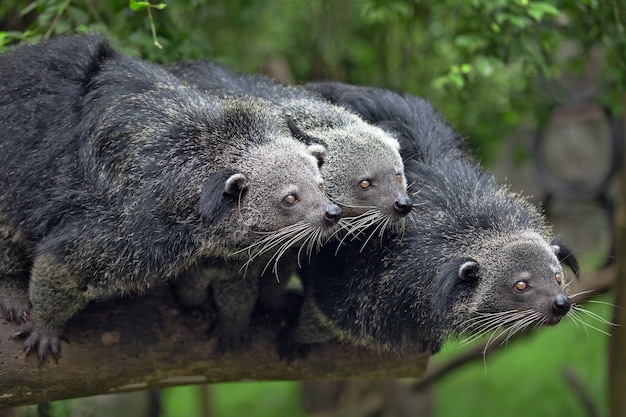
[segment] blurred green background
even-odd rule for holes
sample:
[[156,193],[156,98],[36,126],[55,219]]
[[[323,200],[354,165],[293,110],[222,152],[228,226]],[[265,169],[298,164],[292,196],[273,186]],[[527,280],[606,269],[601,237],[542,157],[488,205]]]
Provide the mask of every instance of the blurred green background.
[[[56,34],[97,30],[108,34],[116,46],[129,54],[160,63],[183,59],[208,58],[240,71],[268,73],[294,83],[317,79],[331,79],[404,91],[427,98],[468,141],[485,166],[514,177],[516,167],[529,166],[530,152],[525,133],[546,128],[552,109],[575,102],[591,102],[621,116],[626,85],[626,0],[311,0],[307,1],[199,0],[165,0],[158,2],[79,0],[2,0],[0,7],[0,52],[22,42],[35,42]],[[486,359],[471,364],[439,381],[429,394],[432,416],[505,416],[552,415],[585,416],[580,397],[564,377],[566,370],[577,377],[602,415],[607,415],[607,336],[569,321],[516,341]],[[214,384],[208,390],[212,416],[306,416],[298,382]],[[201,396],[199,387],[182,387],[162,391],[162,416],[201,416]],[[53,403],[52,415],[121,415],[115,401],[92,402],[81,400]],[[602,264],[606,243],[591,242],[578,253],[587,274]],[[444,361],[464,349],[453,341],[433,360]],[[602,304],[585,306],[610,320],[612,308]],[[606,332],[608,327],[587,316],[588,322]],[[502,168],[504,151],[513,169]],[[34,414],[34,407],[22,407],[19,414]],[[146,397],[132,396],[132,402],[146,402]],[[527,189],[512,178],[515,189]]]

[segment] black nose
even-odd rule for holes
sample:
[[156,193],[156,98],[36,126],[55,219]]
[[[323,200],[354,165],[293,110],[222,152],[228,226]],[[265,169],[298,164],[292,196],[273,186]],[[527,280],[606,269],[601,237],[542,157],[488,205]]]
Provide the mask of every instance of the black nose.
[[405,215],[409,214],[412,209],[412,201],[408,195],[401,195],[396,198],[393,207],[397,214],[401,215]]
[[569,298],[564,294],[558,294],[552,306],[553,313],[559,316],[564,316],[569,310],[571,306],[571,302]]
[[338,222],[341,217],[342,211],[340,207],[335,204],[328,204],[326,208],[324,216],[324,220],[330,225],[334,225]]

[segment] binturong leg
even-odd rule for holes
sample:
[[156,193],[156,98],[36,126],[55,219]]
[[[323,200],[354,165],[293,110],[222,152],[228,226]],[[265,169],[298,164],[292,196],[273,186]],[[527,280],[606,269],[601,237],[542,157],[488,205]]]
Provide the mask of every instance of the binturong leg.
[[6,225],[0,225],[0,310],[4,318],[19,324],[23,323],[27,320],[30,309],[30,305],[28,295],[28,286],[30,270],[30,264],[28,256],[30,245],[21,233]]
[[83,295],[80,284],[67,266],[57,260],[56,256],[48,253],[42,253],[35,258],[32,270],[29,288],[29,294],[32,306],[30,317],[30,321],[19,326],[17,335],[25,337],[24,348],[27,353],[36,350],[40,361],[44,360],[49,351],[57,361],[60,351],[60,340],[68,320],[88,304],[89,300]]
[[223,351],[229,351],[238,352],[250,346],[250,318],[256,303],[258,294],[258,276],[248,271],[245,276],[238,274],[215,281],[212,285],[215,301],[218,311],[218,320],[212,332],[218,339],[218,350]]

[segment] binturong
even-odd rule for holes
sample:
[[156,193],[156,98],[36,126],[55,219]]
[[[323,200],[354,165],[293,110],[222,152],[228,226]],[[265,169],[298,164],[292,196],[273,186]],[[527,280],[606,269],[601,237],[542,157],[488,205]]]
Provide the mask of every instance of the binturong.
[[299,233],[288,238],[288,245],[315,244],[336,229],[342,211],[325,196],[319,167],[326,152],[320,145],[309,146],[294,140],[285,118],[260,99],[210,97],[182,82],[160,67],[117,53],[100,35],[58,37],[34,46],[23,46],[0,56],[0,213],[0,305],[5,317],[16,321],[27,351],[36,351],[41,360],[49,353],[59,356],[61,338],[67,321],[90,302],[105,297],[137,293],[168,280],[186,281],[188,274],[207,266],[204,285],[214,285],[216,294],[223,285],[241,285],[246,290],[219,301],[221,323],[231,320],[231,334],[247,326],[248,312],[254,307],[258,272],[240,270],[249,257],[246,249],[268,234],[281,238],[285,229]]
[[312,344],[335,338],[372,349],[400,352],[439,351],[446,338],[457,335],[478,336],[496,330],[510,335],[540,325],[556,325],[568,312],[572,304],[566,292],[566,280],[562,262],[578,275],[578,264],[568,249],[557,242],[541,213],[525,199],[496,182],[492,176],[482,171],[457,134],[426,100],[382,89],[319,81],[305,86],[331,102],[344,106],[398,138],[416,214],[402,234],[387,234],[381,243],[364,245],[361,241],[329,243],[302,273],[306,292],[299,318],[281,349],[287,355],[302,353]]
[[412,203],[406,191],[406,180],[398,142],[393,136],[374,126],[365,122],[358,116],[342,107],[333,105],[300,87],[286,85],[263,75],[236,72],[213,62],[201,60],[176,62],[165,66],[168,70],[191,84],[212,94],[250,96],[266,99],[287,117],[294,137],[304,143],[323,145],[327,150],[327,156],[321,171],[327,193],[332,201],[341,207],[345,221],[354,232],[374,224],[378,226],[377,230],[380,234],[389,227],[401,226],[412,208]]
[[[375,126],[364,121],[357,115],[340,106],[336,106],[298,86],[285,85],[264,75],[236,72],[216,63],[204,60],[175,62],[164,66],[168,71],[195,87],[215,96],[261,98],[286,117],[293,137],[304,144],[323,146],[327,151],[324,163],[320,169],[327,195],[342,210],[341,231],[335,235],[342,239],[350,240],[367,232],[367,239],[372,240],[392,229],[402,229],[408,215],[412,213],[413,204],[406,190],[407,184],[398,142],[394,137]],[[297,254],[280,249],[266,263],[273,274],[263,272],[259,305],[273,316],[280,316],[285,313],[280,310],[289,309],[282,301],[280,295],[283,291],[287,278],[296,271],[297,266],[307,263],[299,250]],[[260,241],[251,251],[251,260],[275,247],[274,238]],[[309,260],[314,255],[312,250],[307,250]]]

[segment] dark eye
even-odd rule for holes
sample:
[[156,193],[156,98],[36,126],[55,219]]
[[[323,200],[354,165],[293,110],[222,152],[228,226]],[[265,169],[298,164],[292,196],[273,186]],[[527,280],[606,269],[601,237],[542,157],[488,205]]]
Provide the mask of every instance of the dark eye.
[[527,290],[529,287],[528,283],[525,281],[517,281],[514,285],[514,289],[519,292],[523,292]]
[[563,281],[563,277],[561,273],[559,272],[558,271],[555,275],[555,278],[558,284],[561,285]]
[[402,177],[403,178],[401,174],[397,174],[396,178],[399,183],[403,182],[402,181]]
[[292,206],[298,201],[295,195],[291,194],[289,194],[282,199],[282,203],[287,206]]
[[371,182],[368,180],[363,180],[359,183],[359,187],[364,190],[366,190],[370,188],[371,186]]
[[319,185],[318,187],[321,192],[324,192],[324,186],[323,184],[319,184]]

